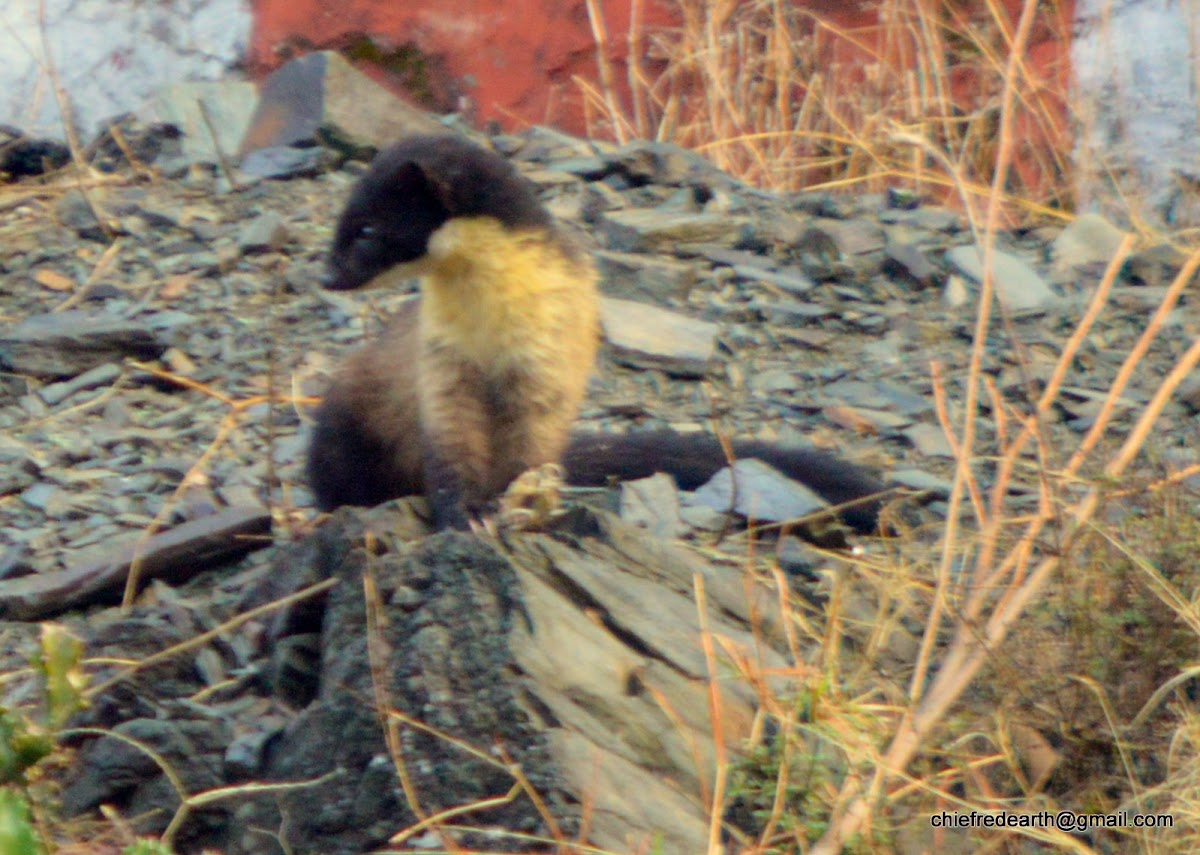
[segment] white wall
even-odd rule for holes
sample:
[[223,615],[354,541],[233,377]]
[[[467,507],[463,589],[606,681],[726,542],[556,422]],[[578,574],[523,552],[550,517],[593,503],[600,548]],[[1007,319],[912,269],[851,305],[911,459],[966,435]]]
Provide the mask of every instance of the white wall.
[[[1177,176],[1181,172],[1200,180],[1200,0],[1077,0],[1076,29],[1071,55],[1076,88],[1072,102],[1079,126],[1076,150],[1081,211],[1093,210],[1127,220],[1122,211],[1129,208],[1153,224],[1177,227],[1200,225],[1200,188],[1189,189]],[[1126,197],[1121,200],[1111,184],[1114,176]]]
[[[101,120],[138,108],[150,94],[166,83],[188,80],[211,80],[228,76],[228,69],[244,57],[252,22],[247,0],[0,0],[0,120],[35,134],[63,138],[62,124],[43,52],[43,32],[62,85],[69,94],[83,143],[91,140]],[[39,6],[44,6],[44,19],[39,20]]]

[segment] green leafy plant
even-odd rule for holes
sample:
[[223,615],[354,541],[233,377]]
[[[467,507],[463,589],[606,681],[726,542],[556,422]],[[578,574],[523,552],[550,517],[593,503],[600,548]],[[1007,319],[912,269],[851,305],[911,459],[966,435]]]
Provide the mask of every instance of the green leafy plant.
[[140,839],[133,844],[122,849],[122,855],[172,855],[172,849],[161,841],[154,839]]
[[31,802],[28,790],[29,772],[54,752],[57,733],[72,715],[83,708],[86,677],[81,667],[83,644],[61,626],[46,623],[42,627],[40,648],[32,663],[33,671],[41,680],[41,710],[0,708],[0,852],[15,855],[34,855],[43,851],[31,815]]
[[0,788],[0,851],[9,855],[40,855],[43,851],[33,827],[28,806],[23,797],[12,788]]

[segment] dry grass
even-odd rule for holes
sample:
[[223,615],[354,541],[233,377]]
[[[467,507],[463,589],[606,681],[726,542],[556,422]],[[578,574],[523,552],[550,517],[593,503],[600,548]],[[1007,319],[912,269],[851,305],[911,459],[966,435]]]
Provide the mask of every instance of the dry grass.
[[[628,73],[622,82],[600,49],[600,89],[582,82],[592,133],[622,139],[637,137],[670,141],[703,153],[722,168],[755,184],[777,190],[826,188],[864,192],[900,185],[940,198],[956,197],[977,205],[989,200],[997,163],[995,142],[1016,27],[998,3],[977,14],[963,12],[964,4],[923,0],[881,0],[876,19],[861,11],[858,26],[844,27],[784,0],[678,0],[683,24],[675,31],[642,34],[636,25],[630,36]],[[1014,70],[1010,119],[1021,132],[1021,155],[1001,189],[1015,216],[1042,214],[1071,207],[1067,137],[1065,132],[1066,70],[1023,59]],[[1066,39],[1071,23],[1057,3],[1040,3],[1029,26],[1038,40]],[[588,3],[595,31],[607,40],[599,0]]]
[[[1197,527],[1169,496],[1182,473],[1140,490],[1112,491],[1151,438],[1163,406],[1200,359],[1200,341],[1180,357],[1123,443],[1111,439],[1113,409],[1200,264],[1200,253],[1192,254],[1128,356],[1091,431],[1071,454],[1053,446],[1049,417],[1081,344],[1101,314],[1131,240],[1126,240],[1062,351],[1054,376],[1036,401],[1007,401],[981,373],[985,338],[993,325],[991,281],[983,283],[964,401],[948,401],[938,366],[933,367],[940,416],[958,459],[946,528],[938,534],[938,554],[896,555],[897,566],[859,567],[855,582],[841,582],[824,613],[798,621],[821,654],[821,684],[797,684],[794,699],[774,698],[782,751],[761,760],[775,780],[768,818],[743,852],[840,852],[845,847],[886,850],[897,821],[941,810],[1089,811],[1169,814],[1176,827],[1163,831],[1120,830],[1125,844],[1143,852],[1183,851],[1200,828],[1196,717],[1188,702],[1200,629],[1194,597],[1196,568],[1167,547],[1193,554]],[[1070,208],[1063,69],[1036,69],[1028,44],[1070,31],[1059,5],[1026,1],[1017,22],[992,3],[981,17],[966,19],[956,3],[884,1],[872,26],[848,30],[780,1],[681,0],[682,28],[652,39],[661,65],[655,78],[631,62],[632,111],[616,113],[614,91],[592,92],[596,129],[668,140],[703,152],[724,168],[757,184],[779,189],[842,189],[860,192],[901,185],[938,198],[957,197],[989,258],[997,229],[1016,220]],[[852,588],[879,605],[854,664],[832,660],[848,629],[837,607]],[[924,625],[919,648],[898,682],[894,661],[882,668],[880,643],[903,616]],[[778,802],[788,787],[788,762],[805,753],[824,757],[828,767],[790,802],[791,823]],[[1118,532],[1099,520],[1105,501],[1143,508],[1143,524]],[[1068,851],[1092,851],[1078,839],[1047,827],[1019,834]],[[975,423],[984,403],[995,422],[996,447],[978,448]],[[1013,510],[1007,490],[1019,482],[1040,497],[1034,513]],[[986,846],[1007,852],[1018,832],[995,832]],[[978,480],[985,465],[993,472],[987,489]]]
[[[1143,852],[1184,851],[1200,829],[1200,776],[1196,772],[1197,720],[1189,701],[1200,634],[1193,555],[1199,531],[1171,492],[1187,472],[1138,488],[1113,490],[1151,439],[1162,407],[1200,359],[1200,341],[1181,356],[1123,442],[1112,439],[1114,408],[1198,268],[1200,252],[1191,255],[1128,356],[1093,427],[1076,449],[1054,448],[1050,415],[1080,346],[1104,310],[1121,263],[1134,244],[1130,238],[1114,259],[1062,351],[1053,377],[1037,400],[1006,401],[982,373],[985,340],[994,323],[990,277],[983,287],[963,400],[948,400],[939,367],[933,366],[939,413],[958,460],[946,528],[937,534],[936,554],[900,547],[891,564],[857,565],[852,582],[840,577],[822,614],[787,614],[815,653],[797,654],[798,674],[817,661],[819,678],[797,681],[793,697],[766,701],[782,735],[740,773],[738,810],[758,809],[757,834],[741,838],[745,853],[887,850],[903,826],[937,810],[1116,812],[1169,814],[1175,828],[1148,832],[1125,827],[1107,839]],[[666,140],[703,152],[723,168],[751,182],[778,190],[833,189],[863,192],[901,186],[963,207],[988,262],[999,227],[1071,209],[1064,69],[1037,67],[1028,45],[1070,32],[1059,4],[1026,1],[1015,22],[994,2],[973,19],[952,3],[883,0],[872,24],[846,29],[780,0],[680,0],[682,27],[666,34],[630,34],[630,46],[649,42],[651,61],[629,61],[627,110],[598,37],[601,89],[584,87],[595,132]],[[1020,835],[1066,851],[1093,851],[1061,830],[991,832],[985,846],[1008,852]],[[905,620],[924,626],[916,654],[898,670],[883,641]],[[1113,504],[1139,508],[1141,524],[1118,531],[1100,520],[1101,509]],[[856,626],[839,610],[847,598],[875,603],[873,619]],[[979,448],[975,424],[984,404],[992,412],[995,447]],[[1012,508],[1008,489],[1018,483],[1040,497],[1033,513]],[[589,4],[596,32],[603,33],[602,8]],[[835,655],[852,638],[856,656]],[[932,846],[946,839],[924,827]]]

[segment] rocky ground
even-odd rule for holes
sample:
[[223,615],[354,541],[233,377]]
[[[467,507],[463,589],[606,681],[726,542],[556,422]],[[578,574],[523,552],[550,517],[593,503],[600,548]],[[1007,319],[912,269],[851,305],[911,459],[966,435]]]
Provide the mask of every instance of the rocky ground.
[[[394,293],[346,297],[321,291],[322,260],[334,219],[359,163],[314,178],[255,182],[232,189],[209,171],[174,180],[139,179],[128,172],[102,177],[84,194],[64,184],[10,186],[2,199],[4,327],[0,332],[0,404],[4,575],[71,565],[110,552],[115,541],[228,504],[274,502],[303,515],[311,502],[301,472],[308,404],[237,406],[267,393],[320,394],[322,374],[339,356],[376,331]],[[544,131],[493,140],[540,185],[549,208],[572,225],[597,254],[606,295],[628,301],[606,307],[607,350],[582,419],[598,426],[709,425],[713,417],[728,432],[807,437],[915,487],[937,486],[951,454],[934,417],[929,365],[939,363],[956,398],[972,326],[976,263],[964,217],[905,197],[802,195],[778,199],[744,188],[684,152],[650,145],[606,151]],[[1005,395],[1023,397],[1079,316],[1115,241],[1106,224],[1085,219],[1063,233],[1054,227],[1001,237],[999,288],[1012,308],[1011,326],[996,325],[987,368]],[[1067,432],[1085,429],[1102,393],[1173,271],[1160,250],[1138,256],[1082,356],[1060,415]],[[1133,408],[1189,337],[1196,320],[1187,304],[1173,314],[1164,345],[1152,353],[1146,382],[1125,396]]]
[[[362,165],[353,162],[312,177],[264,181],[201,167],[167,177],[127,165],[77,187],[73,179],[9,185],[0,194],[0,581],[101,561],[144,537],[229,506],[270,508],[276,544],[205,574],[177,592],[156,585],[151,598],[188,618],[164,634],[179,640],[229,614],[247,587],[265,574],[280,544],[304,536],[315,514],[302,472],[311,400],[330,365],[362,339],[374,335],[401,294],[333,295],[319,288],[335,214]],[[581,420],[602,430],[668,423],[808,441],[837,451],[910,488],[946,491],[953,453],[935,414],[931,364],[939,364],[956,425],[973,328],[979,264],[964,216],[905,193],[774,197],[740,185],[692,155],[667,146],[594,144],[537,129],[489,140],[540,186],[545,203],[595,252],[602,274],[607,345]],[[985,370],[1003,397],[1022,410],[1078,321],[1119,236],[1104,222],[1085,217],[1065,228],[1051,226],[1000,235],[996,285],[1007,309],[989,337]],[[1051,456],[1069,453],[1097,411],[1105,391],[1181,261],[1166,249],[1139,251],[1120,279],[1107,311],[1088,337],[1056,408],[1048,440]],[[1128,416],[1137,414],[1166,370],[1200,331],[1200,311],[1184,300],[1121,399]],[[1169,406],[1144,477],[1197,462],[1193,409],[1187,398]],[[678,514],[658,498],[633,514],[666,534],[705,540],[716,512],[683,496]],[[233,648],[226,659],[201,663],[215,685],[253,664],[257,651]],[[94,639],[117,619],[109,608],[67,618]],[[987,402],[978,447],[988,454],[997,421]],[[11,640],[29,635],[30,627],[10,621],[4,631]],[[922,514],[935,530],[943,507],[934,501]],[[271,407],[269,395],[294,398]]]

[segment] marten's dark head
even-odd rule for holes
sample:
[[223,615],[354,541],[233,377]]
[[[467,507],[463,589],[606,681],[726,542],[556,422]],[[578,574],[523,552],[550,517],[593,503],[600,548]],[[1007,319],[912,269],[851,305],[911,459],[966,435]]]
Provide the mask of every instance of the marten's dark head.
[[511,229],[550,228],[551,218],[537,200],[533,185],[518,174],[505,159],[464,139],[448,135],[411,136],[381,151],[353,190],[340,217],[330,258],[330,276],[325,286],[338,291],[359,288],[396,266],[424,257],[430,237],[447,221],[459,217],[490,217]]

